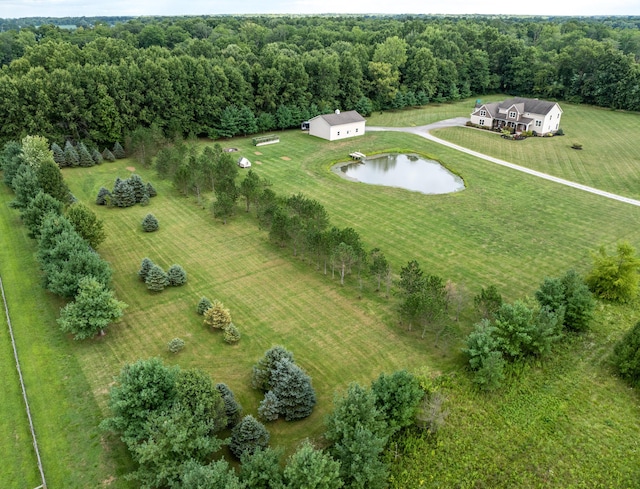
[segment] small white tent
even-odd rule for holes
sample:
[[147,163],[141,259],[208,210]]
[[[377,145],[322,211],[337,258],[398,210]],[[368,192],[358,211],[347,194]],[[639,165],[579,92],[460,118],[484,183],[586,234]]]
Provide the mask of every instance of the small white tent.
[[238,159],[238,166],[242,168],[249,168],[251,167],[251,163],[247,158],[243,157],[242,157]]

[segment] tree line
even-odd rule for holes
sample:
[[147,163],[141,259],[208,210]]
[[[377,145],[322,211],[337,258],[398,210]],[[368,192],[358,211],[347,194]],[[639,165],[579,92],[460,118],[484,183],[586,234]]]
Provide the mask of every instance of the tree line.
[[70,31],[49,25],[0,32],[0,112],[4,115],[0,142],[36,133],[54,140],[94,141],[97,145],[112,144],[139,128],[154,125],[165,134],[222,137],[294,127],[307,118],[339,108],[360,110],[366,116],[373,110],[403,107],[452,100],[494,92],[559,99],[629,110],[640,110],[640,92],[635,90],[640,80],[640,37],[637,18],[605,19],[538,19],[475,17],[231,17],[134,19],[111,26],[101,23]]

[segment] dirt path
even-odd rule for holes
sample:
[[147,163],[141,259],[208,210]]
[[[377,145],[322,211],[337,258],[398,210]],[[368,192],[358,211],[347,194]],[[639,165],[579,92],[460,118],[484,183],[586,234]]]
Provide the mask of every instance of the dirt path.
[[502,166],[506,167],[560,184],[604,197],[640,207],[640,201],[601,190],[578,183],[570,181],[518,165],[486,155],[452,143],[436,137],[429,133],[431,130],[448,127],[464,126],[468,119],[461,117],[449,119],[426,125],[415,127],[389,127],[367,126],[366,131],[390,131],[403,132],[415,134],[431,141]]

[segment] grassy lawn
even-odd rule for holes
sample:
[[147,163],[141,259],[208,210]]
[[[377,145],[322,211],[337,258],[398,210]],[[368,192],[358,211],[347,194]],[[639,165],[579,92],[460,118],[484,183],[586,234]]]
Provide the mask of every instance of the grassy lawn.
[[[334,392],[354,381],[367,383],[383,371],[423,368],[455,374],[448,391],[449,422],[436,443],[426,439],[398,461],[397,487],[419,487],[420,479],[443,473],[441,487],[452,487],[451,480],[468,480],[462,487],[563,487],[562,478],[571,475],[577,486],[588,487],[596,468],[613,467],[623,482],[640,477],[632,450],[640,434],[638,396],[609,373],[605,359],[616,340],[638,317],[638,312],[602,307],[592,334],[569,342],[541,365],[532,365],[519,374],[505,392],[486,397],[471,392],[460,348],[475,319],[470,300],[482,287],[494,283],[508,300],[532,294],[545,276],[562,274],[571,266],[583,273],[590,265],[589,252],[603,243],[611,247],[622,238],[640,248],[640,209],[492,165],[409,134],[374,133],[355,139],[329,143],[296,131],[280,132],[282,143],[256,148],[248,137],[223,142],[224,147],[237,147],[260,176],[270,179],[277,194],[301,192],[326,206],[333,225],[356,228],[368,249],[380,247],[396,272],[410,259],[417,259],[424,270],[454,281],[467,295],[460,321],[449,320],[437,341],[435,330],[420,339],[420,332],[408,331],[397,322],[392,300],[383,299],[368,283],[360,300],[354,276],[344,288],[289,251],[272,246],[242,205],[227,225],[213,220],[207,204],[179,196],[169,182],[159,180],[151,170],[136,168],[145,181],[152,181],[159,194],[148,207],[118,209],[93,206],[98,189],[130,174],[131,159],[87,169],[68,169],[63,172],[76,198],[90,205],[105,222],[108,237],[98,250],[114,267],[114,284],[119,298],[130,304],[122,321],[97,340],[77,342],[58,334],[55,323],[56,303],[31,283],[31,292],[14,299],[24,307],[22,334],[24,345],[43,344],[48,378],[69,381],[49,396],[62,396],[56,405],[37,406],[43,424],[72,415],[80,433],[42,435],[67,447],[72,435],[92,469],[75,476],[73,459],[66,463],[68,482],[57,487],[88,487],[114,476],[111,487],[128,487],[119,474],[128,468],[120,446],[109,442],[101,453],[96,423],[105,415],[109,386],[125,363],[154,356],[185,367],[199,367],[210,373],[214,381],[228,383],[248,413],[255,413],[261,396],[250,388],[251,365],[273,344],[282,344],[294,352],[297,362],[310,373],[319,401],[313,416],[297,423],[269,423],[273,444],[285,446],[290,454],[299,439],[320,435]],[[439,160],[464,178],[468,189],[454,194],[435,196],[344,181],[327,169],[353,152],[412,151]],[[225,302],[243,336],[236,346],[225,345],[220,334],[206,331],[194,310],[201,295]],[[166,268],[177,262],[190,274],[187,285],[152,295],[136,275],[144,256]],[[369,124],[417,125],[470,112],[464,102],[430,109],[372,116]],[[33,246],[20,231],[11,233],[15,255],[8,259],[33,268]],[[160,231],[143,234],[140,222],[149,211],[159,219]],[[166,352],[167,341],[177,336],[186,340],[186,348],[176,356]],[[32,362],[31,375],[43,368],[37,355],[26,348],[24,355]],[[5,205],[2,220],[7,231],[17,218]],[[34,302],[42,307],[38,320],[33,319]],[[27,323],[45,330],[37,334]]]
[[[511,141],[502,139],[498,134],[469,128],[448,128],[434,131],[434,135],[449,141],[501,159],[556,176],[603,190],[634,198],[640,198],[640,156],[636,144],[637,135],[640,131],[640,116],[636,114],[563,103],[562,107],[564,111],[561,124],[566,136],[549,138],[529,138],[523,141]],[[583,150],[575,150],[570,147],[575,142],[583,145]]]
[[[0,267],[33,418],[48,487],[53,488],[79,488],[95,487],[123,469],[113,465],[112,459],[103,449],[103,437],[96,425],[102,419],[97,404],[72,348],[72,343],[58,331],[56,321],[60,302],[41,288],[34,257],[35,247],[33,241],[28,239],[15,211],[8,208],[7,204],[12,198],[5,185],[0,187],[0,233],[3,245],[0,249]],[[0,372],[2,376],[2,408],[0,412],[0,448],[4,461],[0,466],[0,485],[4,488],[21,489],[40,485],[39,475],[9,338],[4,312],[2,310],[2,320]]]

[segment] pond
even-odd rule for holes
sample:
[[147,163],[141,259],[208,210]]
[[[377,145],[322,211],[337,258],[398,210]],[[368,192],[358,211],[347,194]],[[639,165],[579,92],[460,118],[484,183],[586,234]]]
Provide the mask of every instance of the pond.
[[370,184],[402,188],[427,194],[445,194],[465,189],[463,180],[435,161],[427,160],[411,154],[386,154],[365,159],[361,161],[349,163],[341,163],[333,166],[332,171],[340,176],[349,180]]

